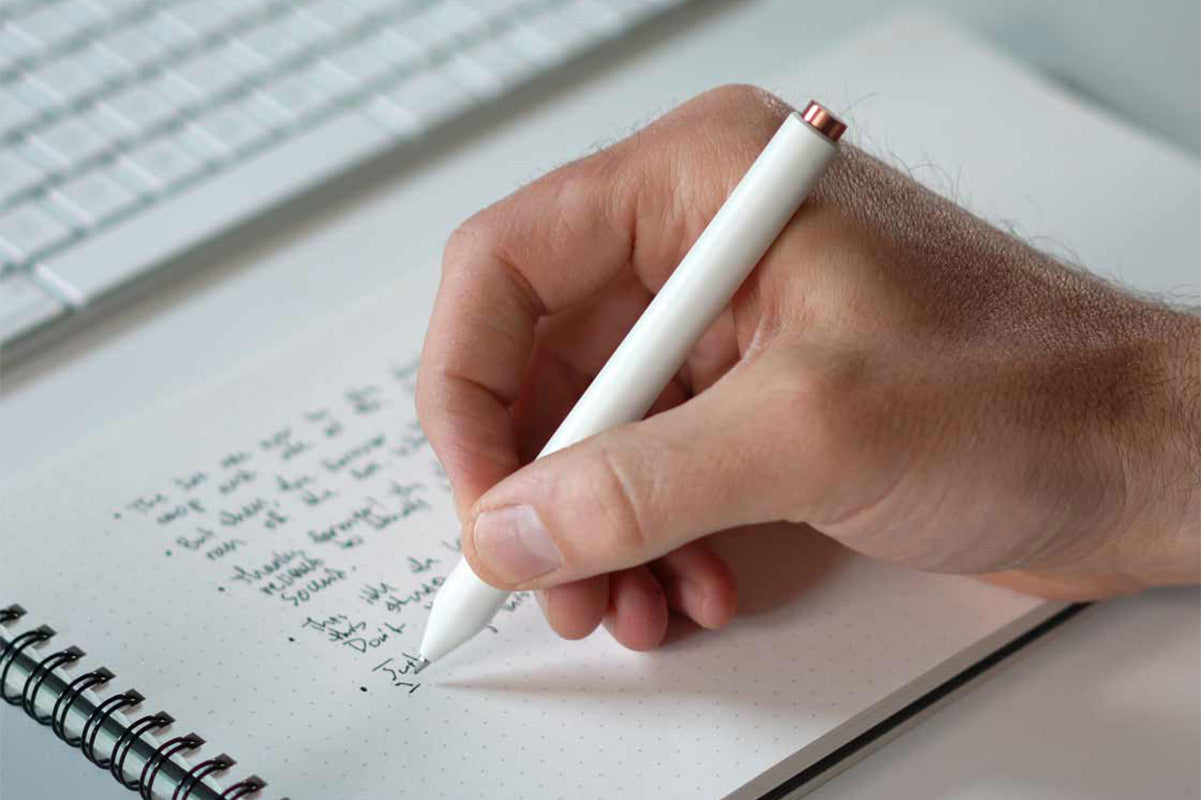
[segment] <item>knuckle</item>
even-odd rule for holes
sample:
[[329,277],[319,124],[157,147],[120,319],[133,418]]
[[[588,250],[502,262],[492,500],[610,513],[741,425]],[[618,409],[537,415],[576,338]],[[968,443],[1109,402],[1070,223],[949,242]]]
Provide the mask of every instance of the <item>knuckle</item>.
[[488,209],[475,214],[456,227],[449,236],[443,249],[442,266],[444,273],[453,271],[471,262],[474,256],[490,250],[495,241],[495,229],[489,218]]
[[801,370],[790,373],[782,379],[775,395],[776,407],[786,419],[793,420],[830,415],[837,410],[840,392],[834,382],[827,375],[807,370]]
[[762,88],[751,84],[735,84],[718,86],[703,93],[698,100],[706,106],[713,106],[726,111],[735,117],[754,120],[759,119],[769,119],[778,122],[793,109],[790,105],[777,96]]
[[595,462],[596,474],[592,476],[591,484],[597,496],[599,508],[603,509],[609,534],[610,555],[618,559],[626,559],[646,552],[650,543],[637,495],[633,490],[635,482],[620,458],[609,448],[601,447]]
[[834,465],[845,462],[850,453],[875,425],[873,404],[863,402],[859,389],[860,379],[855,369],[838,368],[818,371],[804,370],[789,375],[776,395],[774,409],[792,435],[783,439],[791,447],[800,447],[817,458],[818,462]]
[[721,85],[705,91],[701,96],[708,101],[730,104],[750,104],[761,102],[762,97],[773,97],[770,93],[752,84],[738,83],[731,83]]

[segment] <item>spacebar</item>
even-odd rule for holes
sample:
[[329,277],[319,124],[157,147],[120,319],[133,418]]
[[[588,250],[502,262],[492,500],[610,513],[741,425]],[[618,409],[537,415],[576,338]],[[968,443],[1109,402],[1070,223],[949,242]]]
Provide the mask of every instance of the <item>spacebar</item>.
[[353,110],[338,115],[290,139],[270,145],[268,149],[152,205],[114,227],[95,234],[78,245],[48,258],[37,266],[35,273],[72,305],[81,306],[215,237],[220,233],[298,195],[387,147],[394,136]]

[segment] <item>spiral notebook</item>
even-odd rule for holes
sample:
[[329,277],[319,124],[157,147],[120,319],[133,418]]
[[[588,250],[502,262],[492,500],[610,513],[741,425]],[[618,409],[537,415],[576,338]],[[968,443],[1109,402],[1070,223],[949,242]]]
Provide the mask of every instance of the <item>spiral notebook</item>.
[[[635,797],[776,798],[805,790],[934,700],[1072,611],[962,578],[924,575],[851,555],[824,538],[767,526],[721,540],[743,584],[743,611],[727,631],[705,634],[678,625],[668,646],[653,655],[623,651],[602,632],[570,644],[551,636],[528,596],[515,595],[486,634],[418,677],[413,659],[431,598],[460,553],[447,483],[414,417],[412,398],[416,359],[437,276],[431,265],[414,265],[395,287],[125,426],[105,432],[4,490],[0,534],[0,686],[24,729],[45,747],[72,748],[99,767],[91,797],[117,797],[110,776],[147,799],[206,800],[241,798]],[[959,35],[927,20],[903,20],[874,30],[824,61],[778,88],[796,101],[813,92],[837,107],[874,91],[851,115],[859,143],[902,158],[962,168],[961,198],[1033,235],[1048,234],[1090,262],[1149,289],[1191,287],[1196,254],[1197,163],[1080,105]],[[1040,130],[1016,128],[995,99],[1020,104]],[[5,766],[14,796],[36,795],[36,778]],[[1102,222],[1116,201],[1133,195],[1141,207],[1122,209],[1122,232]],[[1058,130],[1072,130],[1072,150],[1046,150]],[[1102,153],[1116,153],[1102,174],[1091,168]]]

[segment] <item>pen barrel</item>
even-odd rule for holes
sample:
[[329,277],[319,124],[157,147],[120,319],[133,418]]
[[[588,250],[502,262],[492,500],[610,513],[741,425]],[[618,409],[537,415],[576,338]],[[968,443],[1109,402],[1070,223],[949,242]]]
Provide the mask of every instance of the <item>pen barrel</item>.
[[[843,125],[816,104],[809,104],[804,121],[798,113],[789,115],[581,398],[538,457],[544,456],[612,427],[641,419],[685,360],[690,351],[774,242],[835,154]],[[461,560],[440,588],[424,633],[420,654],[428,661],[437,660],[483,630],[509,594],[486,583],[475,574],[466,560]]]
[[540,458],[612,427],[641,419],[677,372],[701,336],[721,312],[788,223],[836,153],[838,146],[795,113],[789,115],[569,414],[540,453]]

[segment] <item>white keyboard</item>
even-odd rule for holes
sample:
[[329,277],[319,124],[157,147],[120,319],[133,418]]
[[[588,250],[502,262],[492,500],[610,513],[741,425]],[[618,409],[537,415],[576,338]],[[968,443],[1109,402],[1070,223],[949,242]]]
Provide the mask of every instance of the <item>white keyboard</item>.
[[436,126],[629,29],[647,17],[682,0],[150,0],[0,0],[0,342],[6,347],[67,319],[71,314],[229,229],[402,143],[426,137]]

